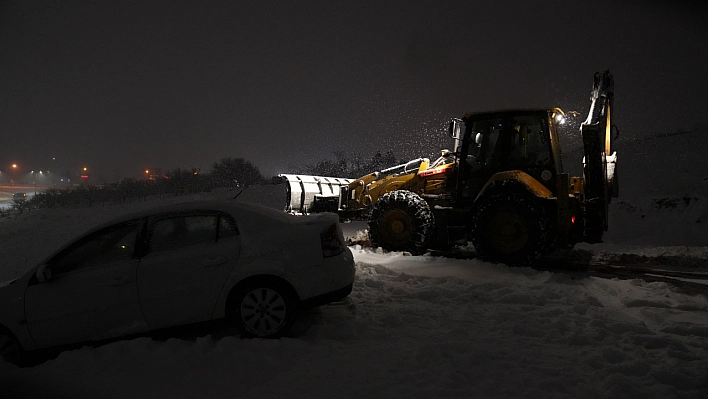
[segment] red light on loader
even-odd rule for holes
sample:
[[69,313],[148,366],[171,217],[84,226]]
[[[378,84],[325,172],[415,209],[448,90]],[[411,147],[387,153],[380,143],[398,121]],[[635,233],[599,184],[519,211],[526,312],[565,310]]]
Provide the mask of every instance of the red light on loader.
[[439,174],[445,173],[451,171],[452,171],[451,165],[446,165],[446,166],[438,168],[428,170],[420,172],[419,175],[421,177],[426,177]]

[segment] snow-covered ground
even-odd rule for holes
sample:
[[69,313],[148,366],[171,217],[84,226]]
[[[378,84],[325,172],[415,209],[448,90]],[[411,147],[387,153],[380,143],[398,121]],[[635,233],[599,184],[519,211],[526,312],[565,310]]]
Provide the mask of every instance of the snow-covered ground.
[[[293,337],[276,340],[245,340],[232,337],[158,340],[142,338],[62,352],[57,358],[27,369],[0,363],[0,391],[6,397],[88,398],[169,397],[322,397],[480,397],[585,398],[608,397],[705,398],[708,393],[708,301],[705,294],[688,293],[673,284],[632,279],[600,278],[562,270],[548,271],[491,264],[472,259],[452,259],[427,255],[416,257],[351,246],[358,267],[351,303],[323,307],[300,315]],[[134,204],[65,210],[40,210],[0,221],[1,258],[0,281],[15,276],[88,227],[124,212],[203,196],[151,198]],[[659,248],[652,244],[663,237],[660,232],[645,232],[644,239],[617,240],[597,249],[653,255],[668,254],[708,259],[708,247],[666,245]],[[669,223],[687,211],[653,208],[637,220]],[[238,200],[270,199],[276,207],[278,186],[259,188]],[[635,216],[631,210],[619,210],[615,222]],[[361,225],[345,224],[347,235],[352,236]],[[208,195],[226,197],[234,194],[221,192]],[[624,226],[628,229],[641,230],[641,226]]]
[[[515,268],[475,260],[389,253],[352,245],[357,271],[354,289],[347,303],[325,306],[299,315],[292,337],[275,340],[244,340],[228,336],[157,340],[140,338],[62,352],[58,357],[31,368],[20,368],[0,362],[0,398],[71,398],[235,398],[303,397],[308,398],[433,398],[444,397],[467,398],[708,398],[708,288],[695,283],[689,291],[679,282],[652,282],[642,278],[622,279],[555,268]],[[597,257],[633,254],[669,263],[686,258],[698,271],[708,268],[708,198],[703,191],[706,179],[701,175],[686,184],[680,179],[706,170],[676,169],[673,192],[641,190],[639,170],[622,176],[631,188],[612,204],[610,230],[604,245],[581,245],[577,251]],[[205,196],[232,197],[235,192],[217,192],[200,196],[152,198],[142,202],[77,209],[40,210],[0,220],[0,282],[16,276],[89,227],[121,213]],[[259,202],[272,207],[282,207],[284,187],[264,186],[245,191],[237,200]],[[362,224],[344,224],[346,234],[353,237]],[[648,171],[658,181],[672,174]]]

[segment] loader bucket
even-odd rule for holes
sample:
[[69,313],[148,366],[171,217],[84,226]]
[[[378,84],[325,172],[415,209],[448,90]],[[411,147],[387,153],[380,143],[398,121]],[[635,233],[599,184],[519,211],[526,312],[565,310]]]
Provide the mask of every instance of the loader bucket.
[[341,206],[340,194],[342,186],[346,186],[355,180],[353,179],[304,175],[281,174],[278,176],[282,178],[287,182],[285,211],[290,213],[299,214],[304,214],[321,211],[326,211],[337,212]]

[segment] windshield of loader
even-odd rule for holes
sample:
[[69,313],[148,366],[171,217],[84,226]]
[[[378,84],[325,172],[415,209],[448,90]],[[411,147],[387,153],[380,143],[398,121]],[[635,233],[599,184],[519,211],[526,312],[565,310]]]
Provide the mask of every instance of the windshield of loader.
[[481,168],[490,168],[494,170],[526,169],[548,165],[552,163],[549,136],[547,132],[545,114],[524,114],[520,115],[510,114],[488,119],[473,121],[470,153]]

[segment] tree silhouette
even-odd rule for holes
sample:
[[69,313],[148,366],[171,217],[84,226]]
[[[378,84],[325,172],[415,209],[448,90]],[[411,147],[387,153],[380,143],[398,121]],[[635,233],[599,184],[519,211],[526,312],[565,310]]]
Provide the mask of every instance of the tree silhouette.
[[388,150],[384,155],[379,150],[367,161],[362,161],[361,157],[355,154],[353,158],[348,158],[344,151],[334,151],[334,160],[323,160],[316,163],[308,165],[301,169],[303,174],[332,177],[356,178],[361,176],[397,165],[397,161],[392,150]]
[[213,184],[219,187],[246,187],[260,182],[263,178],[258,168],[243,158],[238,158],[226,157],[213,164],[209,176]]

